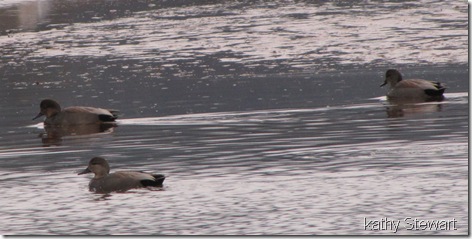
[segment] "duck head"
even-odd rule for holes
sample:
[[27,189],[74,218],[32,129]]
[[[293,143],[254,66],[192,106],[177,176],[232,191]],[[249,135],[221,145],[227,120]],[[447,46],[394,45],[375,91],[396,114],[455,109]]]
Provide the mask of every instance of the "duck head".
[[95,178],[99,178],[108,175],[110,170],[108,162],[103,158],[99,157],[95,157],[90,160],[87,168],[78,174],[79,175],[89,173],[93,173],[95,174]]
[[53,116],[58,113],[61,112],[61,108],[59,104],[55,101],[51,99],[44,99],[46,100],[42,100],[40,104],[40,111],[37,116],[32,119],[34,120],[42,116],[50,117]]
[[391,69],[387,70],[384,83],[381,85],[379,86],[381,87],[387,84],[391,84],[389,85],[393,88],[396,84],[402,80],[402,76],[399,71],[398,71],[394,69]]

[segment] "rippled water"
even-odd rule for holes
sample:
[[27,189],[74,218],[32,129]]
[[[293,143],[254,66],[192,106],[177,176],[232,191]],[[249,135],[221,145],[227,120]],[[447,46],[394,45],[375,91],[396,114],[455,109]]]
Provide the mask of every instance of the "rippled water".
[[[0,106],[4,113],[0,117],[0,184],[2,188],[1,235],[45,234],[236,235],[242,234],[395,235],[391,230],[371,231],[364,229],[365,220],[403,220],[397,234],[468,235],[468,124],[467,5],[458,1],[418,1],[335,3],[313,3],[309,1],[252,1],[248,2],[204,1],[200,3],[164,1],[130,2],[124,0],[87,2],[75,1],[0,1]],[[40,122],[32,122],[42,98],[55,98],[63,105],[90,105],[121,110],[118,126],[101,133],[48,138]],[[165,174],[167,178],[162,189],[136,189],[128,192],[103,195],[88,192],[89,177],[77,174],[91,158],[99,155],[108,159],[113,170],[141,170]],[[444,82],[448,87],[445,101],[416,104],[401,107],[390,104],[383,96],[386,90],[379,88],[386,68],[399,68],[406,78],[423,78]],[[429,220],[457,220],[456,231],[405,230],[407,217]]]

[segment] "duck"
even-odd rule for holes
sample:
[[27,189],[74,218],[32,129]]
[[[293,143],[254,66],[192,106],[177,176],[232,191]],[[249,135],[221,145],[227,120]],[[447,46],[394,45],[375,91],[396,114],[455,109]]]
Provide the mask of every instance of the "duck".
[[394,69],[390,69],[386,71],[386,75],[385,80],[381,87],[387,84],[391,85],[390,86],[390,90],[387,94],[387,99],[392,100],[411,100],[434,101],[439,101],[444,99],[443,94],[446,88],[443,84],[439,82],[435,82],[422,79],[408,79],[404,80],[401,74],[398,70]]
[[55,100],[51,99],[43,99],[40,104],[40,111],[37,116],[32,119],[35,120],[40,117],[46,116],[44,123],[46,125],[70,125],[89,124],[93,124],[113,122],[118,118],[116,110],[109,110],[100,108],[79,106],[73,106],[65,108],[62,110],[60,105]]
[[124,192],[131,189],[146,187],[162,187],[166,177],[161,174],[152,174],[136,171],[118,171],[110,174],[110,168],[107,160],[101,157],[95,157],[90,160],[86,169],[77,174],[80,175],[90,173],[95,173],[89,184],[89,190],[96,193]]

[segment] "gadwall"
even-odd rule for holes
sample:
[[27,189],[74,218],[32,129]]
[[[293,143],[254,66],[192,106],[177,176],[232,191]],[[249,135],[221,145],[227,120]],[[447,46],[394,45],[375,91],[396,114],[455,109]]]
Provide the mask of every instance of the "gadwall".
[[46,99],[41,101],[40,106],[40,113],[32,119],[34,120],[42,116],[46,116],[44,123],[47,125],[69,125],[88,124],[92,124],[108,122],[114,122],[117,117],[117,111],[91,107],[75,106],[68,107],[62,110],[59,104],[55,101],[51,99]]
[[89,190],[98,193],[107,193],[116,191],[121,192],[134,188],[149,187],[147,186],[156,187],[162,187],[166,176],[159,174],[150,174],[142,172],[130,171],[121,171],[109,174],[110,169],[108,162],[103,158],[99,157],[95,157],[90,160],[87,168],[78,174],[79,175],[92,172],[96,175],[91,180],[89,184]]
[[381,87],[387,84],[390,84],[390,90],[387,94],[388,99],[398,100],[409,99],[415,99],[428,101],[441,100],[444,98],[443,94],[446,88],[442,84],[438,82],[434,82],[421,79],[413,79],[403,80],[402,76],[398,70],[392,69],[388,69],[386,75],[385,82],[381,86]]

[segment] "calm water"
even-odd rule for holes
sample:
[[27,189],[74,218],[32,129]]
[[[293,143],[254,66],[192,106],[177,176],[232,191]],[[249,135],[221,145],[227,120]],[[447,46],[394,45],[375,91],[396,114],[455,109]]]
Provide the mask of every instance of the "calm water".
[[[49,234],[232,235],[314,234],[323,235],[395,235],[392,230],[375,231],[365,230],[365,222],[386,219],[402,221],[397,234],[468,235],[468,90],[467,5],[460,1],[417,1],[334,3],[303,1],[197,1],[82,1],[0,1],[0,140],[1,234],[14,235]],[[39,102],[44,98],[54,98],[64,106],[83,105],[117,109],[122,113],[117,127],[98,134],[69,135],[51,139],[38,121],[30,121],[39,112]],[[165,174],[167,178],[163,189],[136,189],[128,192],[103,195],[88,192],[89,176],[77,175],[94,155],[108,158],[113,170],[141,170]],[[397,107],[384,99],[386,89],[379,88],[387,68],[397,68],[408,78],[422,78],[444,82],[448,87],[445,101]],[[455,230],[408,230],[407,217],[420,220],[456,220]]]

